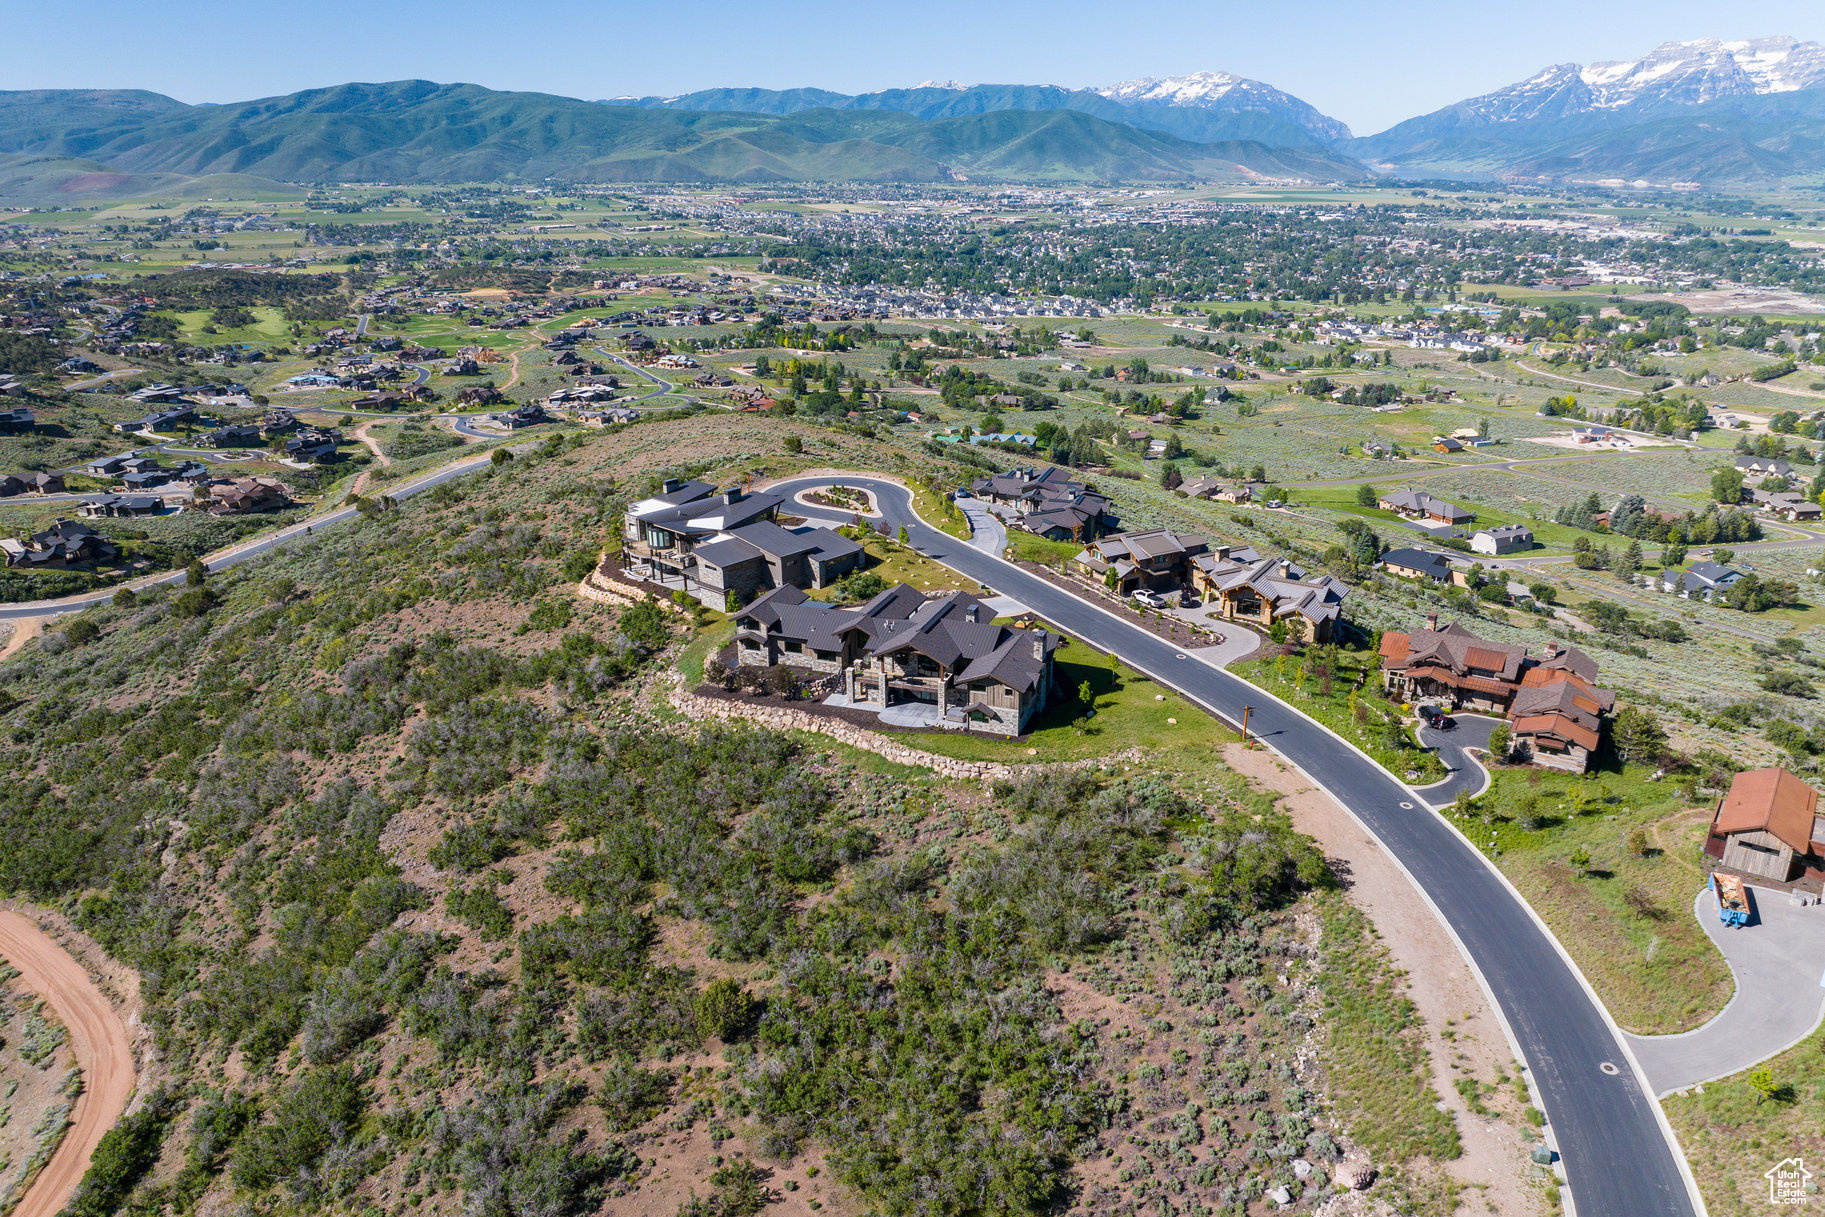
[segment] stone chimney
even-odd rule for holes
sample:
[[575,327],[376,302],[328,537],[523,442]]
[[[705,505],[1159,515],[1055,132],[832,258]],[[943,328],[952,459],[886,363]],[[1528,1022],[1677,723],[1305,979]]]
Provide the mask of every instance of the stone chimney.
[[1045,658],[1045,638],[1043,633],[1035,636],[1033,643],[1033,654],[1036,661],[1043,662]]
[[743,498],[743,491],[738,487],[731,487],[725,491],[722,497],[725,504],[733,504]]
[[1438,616],[1436,612],[1431,612],[1427,614],[1426,623],[1426,628],[1430,631],[1436,631],[1438,628]]
[[669,478],[664,480],[662,488],[662,493],[671,493],[680,489],[682,482],[677,478]]

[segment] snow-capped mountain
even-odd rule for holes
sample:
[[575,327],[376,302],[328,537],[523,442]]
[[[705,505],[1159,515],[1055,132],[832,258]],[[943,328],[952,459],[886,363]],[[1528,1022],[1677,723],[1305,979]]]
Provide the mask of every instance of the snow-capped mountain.
[[1326,142],[1350,138],[1348,126],[1323,114],[1300,99],[1261,82],[1220,71],[1203,71],[1163,78],[1141,77],[1094,91],[1101,96],[1126,107],[1194,107],[1233,110],[1256,110],[1276,115],[1290,121],[1319,140]]
[[1659,183],[1773,179],[1802,174],[1803,151],[1817,147],[1825,108],[1825,45],[1783,36],[1729,41],[1714,39],[1662,43],[1640,59],[1551,66],[1526,80],[1407,121],[1377,135],[1351,141],[1344,149],[1385,171],[1495,176],[1529,180],[1645,181]]
[[1825,85],[1825,46],[1784,36],[1727,42],[1715,39],[1663,43],[1646,56],[1634,61],[1591,64],[1580,76],[1591,89],[1595,108],[1613,109],[1647,100],[1699,105],[1723,97],[1790,92]]
[[1253,81],[1225,72],[1200,71],[1192,74],[1164,78],[1144,77],[1119,83],[1096,91],[1105,97],[1124,103],[1190,105],[1205,104],[1222,97],[1239,88],[1246,90],[1250,86],[1266,88]]
[[1825,86],[1825,45],[1781,36],[1728,42],[1715,39],[1663,43],[1644,57],[1627,61],[1555,65],[1524,81],[1464,102],[1453,108],[1463,117],[1475,121],[1503,123],[1565,118],[1576,114],[1652,105],[1702,105],[1726,98],[1786,93]]

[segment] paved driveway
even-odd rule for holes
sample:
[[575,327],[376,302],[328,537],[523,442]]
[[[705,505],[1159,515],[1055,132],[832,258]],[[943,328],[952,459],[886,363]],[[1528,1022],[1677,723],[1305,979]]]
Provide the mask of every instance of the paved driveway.
[[1784,892],[1751,887],[1754,918],[1748,926],[1734,930],[1719,921],[1714,894],[1706,886],[1694,901],[1693,913],[1724,956],[1736,981],[1736,995],[1714,1019],[1694,1031],[1669,1036],[1627,1037],[1655,1092],[1663,1094],[1744,1070],[1802,1040],[1818,1026],[1825,1003],[1825,905],[1796,906]]
[[960,497],[954,501],[970,523],[972,530],[971,545],[984,552],[999,556],[1005,552],[1007,545],[1007,530],[1003,522],[991,509],[985,500],[972,497]]
[[[909,492],[890,482],[859,475],[841,479],[874,491],[890,524],[906,524],[912,544],[927,556],[1026,604],[1047,621],[1166,684],[1232,724],[1241,720],[1244,704],[1255,707],[1250,726],[1258,738],[1335,796],[1404,867],[1453,933],[1489,990],[1522,1057],[1549,1121],[1548,1137],[1561,1154],[1578,1211],[1608,1217],[1681,1217],[1698,1211],[1655,1103],[1630,1061],[1604,1009],[1512,887],[1442,816],[1414,805],[1414,794],[1363,754],[1284,703],[1083,599],[927,526],[912,512]],[[784,495],[834,478],[800,478],[771,487]]]
[[1432,806],[1441,807],[1453,801],[1459,789],[1468,789],[1473,797],[1486,789],[1490,780],[1488,772],[1478,760],[1469,754],[1468,748],[1487,749],[1491,732],[1501,720],[1478,714],[1453,714],[1454,728],[1444,733],[1422,725],[1418,733],[1419,742],[1435,751],[1450,773],[1446,779],[1416,791]]

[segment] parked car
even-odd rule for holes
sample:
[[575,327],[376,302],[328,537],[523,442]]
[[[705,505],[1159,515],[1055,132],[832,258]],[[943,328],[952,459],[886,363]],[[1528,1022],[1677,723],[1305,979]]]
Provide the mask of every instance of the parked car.
[[1180,607],[1198,607],[1201,603],[1199,598],[1191,589],[1187,588],[1180,591],[1178,599]]
[[1151,609],[1162,610],[1168,607],[1166,599],[1155,592],[1144,589],[1138,589],[1131,594],[1131,599],[1138,605]]
[[1431,705],[1421,705],[1418,711],[1419,715],[1426,724],[1436,730],[1451,730],[1455,723],[1442,708]]

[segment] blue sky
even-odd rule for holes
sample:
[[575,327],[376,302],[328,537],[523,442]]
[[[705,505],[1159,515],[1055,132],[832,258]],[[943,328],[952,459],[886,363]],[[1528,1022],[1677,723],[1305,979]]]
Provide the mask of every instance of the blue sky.
[[1636,57],[1661,40],[1789,34],[1825,41],[1825,5],[1816,0],[1756,0],[1731,6],[1694,0],[1624,3],[1613,0],[1534,0],[1523,6],[1413,0],[1399,6],[1337,0],[1274,4],[1228,0],[975,0],[736,2],[725,0],[587,0],[569,4],[414,0],[325,0],[280,4],[251,0],[0,0],[7,55],[0,62],[0,88],[138,87],[194,102],[241,100],[348,81],[423,78],[585,97],[677,93],[716,85],[813,86],[856,92],[938,79],[1089,86],[1140,76],[1220,69],[1258,78],[1303,98],[1363,133],[1533,74],[1550,63]]

